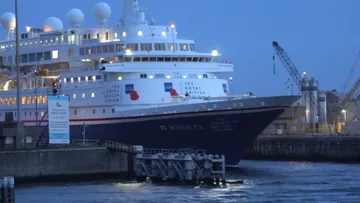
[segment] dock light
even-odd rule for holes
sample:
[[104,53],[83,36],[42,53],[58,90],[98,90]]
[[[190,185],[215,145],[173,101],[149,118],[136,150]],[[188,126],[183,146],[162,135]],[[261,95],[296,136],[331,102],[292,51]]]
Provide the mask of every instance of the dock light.
[[217,56],[218,55],[218,51],[214,48],[212,50],[212,56]]

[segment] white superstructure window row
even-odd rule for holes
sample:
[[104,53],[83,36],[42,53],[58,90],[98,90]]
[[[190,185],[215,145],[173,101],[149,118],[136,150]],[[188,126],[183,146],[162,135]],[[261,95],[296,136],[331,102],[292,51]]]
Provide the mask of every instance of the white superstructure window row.
[[[154,51],[152,50],[159,51],[195,51],[195,46],[194,44],[182,43],[175,43],[175,47],[174,48],[174,43],[140,43],[141,44],[135,43],[130,43],[124,44],[120,43],[122,44],[113,44],[99,45],[79,48],[79,52],[80,56],[106,53],[121,52],[125,50],[126,49],[128,49],[132,51]],[[140,48],[139,50],[139,46],[140,44]]]

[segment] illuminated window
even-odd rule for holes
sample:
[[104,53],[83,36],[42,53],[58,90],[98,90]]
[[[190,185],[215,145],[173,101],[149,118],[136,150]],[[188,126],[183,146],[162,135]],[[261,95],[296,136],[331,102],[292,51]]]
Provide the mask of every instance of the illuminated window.
[[44,112],[41,112],[41,116],[44,116]]
[[76,99],[76,94],[73,94],[73,99]]
[[58,59],[59,55],[59,54],[58,50],[53,50],[52,53],[52,59]]
[[82,114],[85,115],[86,111],[84,110],[82,110]]
[[68,55],[69,57],[73,56],[73,49],[69,49],[68,51]]
[[32,99],[32,103],[35,104],[36,102],[36,96],[33,96]]
[[27,97],[27,104],[30,104],[31,102],[31,96]]
[[22,98],[22,104],[26,104],[26,97],[24,95]]
[[47,103],[48,102],[48,98],[49,97],[45,96],[43,98],[43,103]]
[[82,98],[85,98],[86,94],[84,93],[82,93]]
[[42,96],[38,96],[37,101],[38,103],[42,103],[43,101],[43,97]]
[[91,93],[91,97],[94,98],[95,97],[95,93]]

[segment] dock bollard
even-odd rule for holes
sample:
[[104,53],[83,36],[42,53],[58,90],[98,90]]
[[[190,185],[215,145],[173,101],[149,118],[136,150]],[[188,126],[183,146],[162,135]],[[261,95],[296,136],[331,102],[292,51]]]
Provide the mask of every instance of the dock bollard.
[[14,191],[15,182],[14,177],[2,177],[1,180],[0,197],[1,195],[0,203],[15,203],[15,189]]

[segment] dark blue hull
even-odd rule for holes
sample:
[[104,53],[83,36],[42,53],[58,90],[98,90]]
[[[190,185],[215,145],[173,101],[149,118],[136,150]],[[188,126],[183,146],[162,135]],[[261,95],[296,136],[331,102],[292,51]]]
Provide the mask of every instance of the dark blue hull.
[[[183,148],[206,149],[208,154],[221,154],[225,155],[227,165],[237,165],[245,151],[262,131],[275,119],[284,111],[284,109],[272,108],[249,112],[245,112],[241,110],[235,110],[218,112],[200,113],[196,113],[186,116],[156,116],[142,120],[137,118],[129,121],[114,121],[108,124],[89,124],[86,128],[86,139],[97,139],[101,141],[109,140],[126,144],[137,145],[141,145],[145,148],[163,148],[172,149]],[[72,125],[70,129],[71,139],[83,139],[83,125]]]

